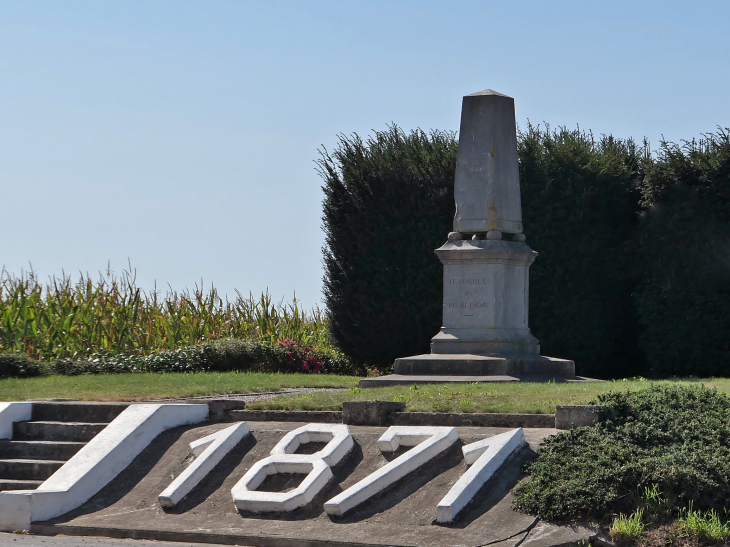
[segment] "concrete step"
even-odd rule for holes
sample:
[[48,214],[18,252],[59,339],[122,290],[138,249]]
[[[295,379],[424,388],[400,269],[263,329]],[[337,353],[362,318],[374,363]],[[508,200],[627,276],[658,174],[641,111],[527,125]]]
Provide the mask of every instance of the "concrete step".
[[49,477],[66,462],[65,461],[47,460],[17,459],[0,459],[0,480],[12,479],[17,480],[39,480],[43,481]]
[[0,458],[11,459],[29,459],[52,460],[68,460],[86,444],[82,442],[54,441],[0,440]]
[[0,479],[0,491],[9,490],[35,490],[44,481],[38,480],[22,480],[4,479]]
[[71,422],[78,423],[82,422],[97,423],[108,423],[118,416],[121,412],[127,408],[128,404],[120,403],[94,403],[72,402],[33,402],[32,416],[32,420],[37,421],[52,421]]
[[44,421],[29,421],[27,422],[17,422],[13,423],[13,440],[33,440],[56,441],[86,442],[90,440],[98,433],[106,427],[107,423],[71,423]]

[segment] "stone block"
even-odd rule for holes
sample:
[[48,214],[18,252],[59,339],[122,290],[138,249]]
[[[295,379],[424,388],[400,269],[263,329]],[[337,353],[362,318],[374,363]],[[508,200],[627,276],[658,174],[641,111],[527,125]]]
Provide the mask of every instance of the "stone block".
[[238,421],[231,414],[231,410],[241,410],[245,409],[245,402],[232,399],[215,399],[208,402],[209,412],[209,420],[212,422],[227,422]]
[[405,408],[405,402],[371,401],[351,401],[349,402],[343,402],[342,421],[344,424],[357,425],[365,425],[382,426],[391,424],[391,413],[396,412],[402,412]]
[[606,407],[599,405],[556,405],[555,424],[556,429],[567,430],[577,427],[594,425],[598,420],[598,413]]
[[[575,366],[573,361],[536,355],[512,355],[494,356],[471,354],[439,354],[433,353],[396,359],[394,373],[402,375],[421,375],[512,376],[558,378],[575,378]],[[415,379],[412,383],[418,383]]]

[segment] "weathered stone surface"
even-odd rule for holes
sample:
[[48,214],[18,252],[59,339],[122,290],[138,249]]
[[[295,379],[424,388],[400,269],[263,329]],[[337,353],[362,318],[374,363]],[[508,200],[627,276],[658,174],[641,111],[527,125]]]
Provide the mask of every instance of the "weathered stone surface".
[[269,410],[232,410],[228,412],[233,421],[246,421],[250,420],[259,421],[278,421],[285,422],[292,421],[312,423],[342,423],[342,411],[291,411]]
[[245,402],[235,400],[215,399],[208,402],[209,410],[209,417],[210,421],[215,422],[231,421],[230,412],[232,410],[243,410],[245,407]]
[[[190,442],[224,428],[228,424],[213,424],[201,427],[181,428],[164,433],[106,488],[81,508],[49,523],[33,523],[32,532],[78,534],[277,547],[313,547],[317,545],[359,547],[375,546],[464,547],[492,543],[506,547],[514,547],[535,526],[536,518],[512,511],[510,491],[522,476],[522,466],[544,437],[555,431],[547,429],[525,429],[525,437],[530,446],[521,457],[505,466],[480,491],[475,501],[467,506],[453,525],[441,526],[434,523],[437,502],[464,473],[461,445],[507,431],[501,428],[459,428],[460,441],[435,459],[339,519],[328,516],[323,509],[324,502],[367,476],[401,453],[386,456],[378,450],[377,441],[386,427],[350,426],[356,445],[350,455],[334,468],[332,481],[309,505],[285,515],[266,515],[236,511],[230,492],[232,487],[256,461],[266,456],[284,434],[303,424],[251,422],[251,434],[227,455],[206,479],[173,509],[161,509],[156,498],[160,491],[185,468]],[[301,477],[277,475],[274,482],[263,486],[279,492],[295,486]]]
[[[455,413],[433,412],[393,412],[390,416],[388,425],[428,425],[462,427],[468,426],[510,428],[520,427],[531,428],[554,428],[554,414],[525,414],[503,413]],[[321,417],[306,411],[231,411],[232,415],[240,420],[252,422],[272,422],[272,413],[275,413],[276,419],[282,422],[302,422],[306,420],[310,423],[332,423],[328,416]],[[341,416],[341,412],[336,413]]]
[[577,523],[561,526],[541,521],[531,530],[520,547],[556,547],[571,546],[588,545],[600,532],[598,525],[593,523],[588,524],[582,523]]
[[456,214],[454,220],[454,231],[464,233],[485,233],[491,231],[514,233],[522,233],[522,220],[514,103],[514,99],[490,90],[486,90],[463,97],[454,191],[456,206]]
[[529,284],[528,269],[537,254],[524,243],[488,240],[450,241],[435,251],[444,266],[443,285],[443,327],[431,342],[432,353],[443,354],[528,354],[539,355],[540,349],[537,339],[531,334],[528,326]]
[[556,410],[555,421],[557,429],[566,430],[581,426],[590,426],[595,424],[598,419],[598,412],[606,407],[599,405],[557,405]]
[[[485,376],[489,375],[515,377],[523,376],[532,378],[545,375],[545,380],[556,377],[575,377],[574,361],[534,355],[511,355],[495,356],[472,354],[437,354],[433,353],[396,359],[394,373],[402,375],[460,375]],[[411,383],[417,383],[414,379]]]
[[361,425],[371,425],[380,426],[389,425],[392,421],[391,414],[395,412],[400,412],[405,410],[405,402],[381,401],[343,401],[342,420],[344,424]]

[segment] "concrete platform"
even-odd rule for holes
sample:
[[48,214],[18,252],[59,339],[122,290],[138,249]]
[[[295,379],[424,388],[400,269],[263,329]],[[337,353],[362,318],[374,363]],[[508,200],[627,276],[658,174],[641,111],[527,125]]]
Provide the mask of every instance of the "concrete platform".
[[576,376],[570,378],[549,376],[517,376],[497,375],[481,376],[459,375],[411,375],[393,374],[384,376],[371,378],[361,379],[359,382],[359,388],[370,388],[392,386],[396,385],[465,383],[484,382],[559,382],[595,382],[600,380]]
[[503,355],[459,354],[435,354],[431,353],[396,359],[394,370],[395,374],[420,375],[463,375],[486,376],[496,375],[515,376],[550,376],[575,377],[575,366],[574,361],[537,355]]
[[471,354],[425,354],[396,359],[394,369],[394,374],[385,376],[360,380],[359,384],[361,388],[381,387],[396,385],[490,382],[574,382],[599,381],[589,378],[575,376],[575,366],[574,361],[537,355],[506,355],[502,356]]
[[[188,497],[172,510],[159,507],[157,496],[186,466],[190,441],[201,438],[229,425],[224,423],[178,428],[162,433],[127,469],[82,507],[52,521],[32,523],[31,533],[97,536],[269,547],[381,547],[385,546],[458,547],[491,544],[501,547],[548,547],[589,542],[599,530],[581,524],[558,526],[513,511],[511,490],[522,478],[522,468],[546,436],[555,433],[554,429],[524,429],[529,448],[507,462],[500,472],[481,489],[475,502],[468,506],[453,525],[436,525],[435,518],[437,503],[464,472],[461,445],[503,432],[506,428],[459,427],[461,441],[427,465],[405,477],[382,493],[340,518],[328,516],[323,509],[323,502],[360,480],[402,452],[385,456],[378,450],[376,442],[386,427],[350,426],[356,448],[333,470],[334,478],[308,506],[287,514],[257,514],[237,511],[231,499],[231,488],[255,462],[264,457],[285,433],[304,424],[287,422],[249,422],[253,436],[243,440]],[[265,488],[282,492],[296,486],[302,477],[295,475],[279,475]]]

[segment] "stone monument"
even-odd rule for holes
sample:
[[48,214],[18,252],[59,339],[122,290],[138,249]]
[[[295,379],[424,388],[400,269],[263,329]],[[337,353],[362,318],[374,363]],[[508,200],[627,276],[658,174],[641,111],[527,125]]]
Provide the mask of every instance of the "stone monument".
[[[482,380],[516,379],[520,377],[575,378],[575,367],[573,361],[540,356],[540,345],[528,328],[529,268],[538,254],[525,243],[522,222],[514,99],[491,90],[486,90],[463,97],[454,192],[456,207],[453,229],[444,245],[435,251],[443,266],[443,326],[431,341],[431,354],[396,359],[395,375],[382,377],[377,384],[371,380],[363,380],[364,385],[381,385],[385,383],[406,383],[416,381],[440,381],[436,376],[451,375],[456,377],[452,381],[476,381],[474,377],[491,376]],[[399,375],[411,376],[400,381]]]

